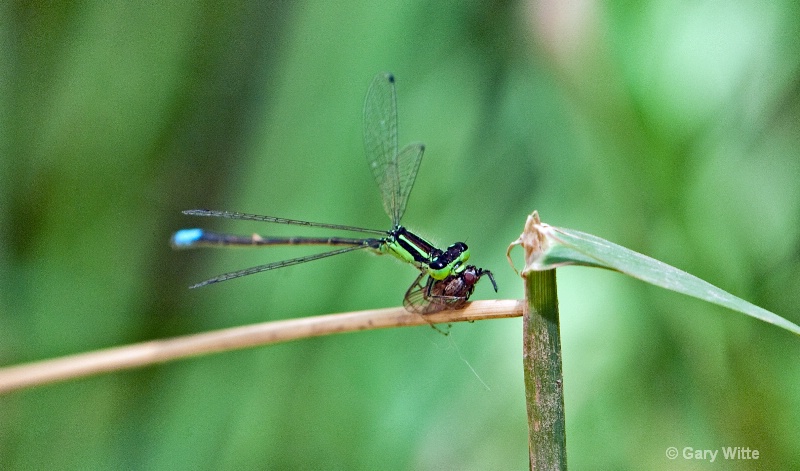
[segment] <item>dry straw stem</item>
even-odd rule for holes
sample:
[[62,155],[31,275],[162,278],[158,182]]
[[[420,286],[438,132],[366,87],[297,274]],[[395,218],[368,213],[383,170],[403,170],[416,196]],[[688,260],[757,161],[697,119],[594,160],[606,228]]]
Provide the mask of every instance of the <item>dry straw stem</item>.
[[394,327],[426,325],[432,323],[450,323],[522,316],[522,303],[515,300],[495,300],[469,303],[464,309],[437,313],[424,316],[407,312],[402,308],[392,308],[298,318],[256,324],[161,340],[157,340],[117,347],[0,369],[0,394],[24,388],[104,373],[134,368],[213,353],[268,345],[298,339],[348,332]]

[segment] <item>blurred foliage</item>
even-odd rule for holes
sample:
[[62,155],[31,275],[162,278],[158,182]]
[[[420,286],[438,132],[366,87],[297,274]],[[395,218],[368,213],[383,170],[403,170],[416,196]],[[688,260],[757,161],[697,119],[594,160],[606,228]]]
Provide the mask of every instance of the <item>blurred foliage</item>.
[[[175,229],[196,225],[240,232],[293,233],[295,229],[186,218],[179,210],[208,207],[378,228],[389,226],[362,155],[361,102],[373,74],[389,69],[397,75],[401,142],[423,141],[428,147],[404,222],[441,245],[465,239],[477,265],[495,270],[502,299],[522,296],[521,282],[504,262],[504,247],[518,235],[529,212],[537,208],[545,222],[590,232],[688,271],[797,323],[800,279],[800,8],[792,1],[673,2],[241,2],[2,2],[0,19],[0,363],[7,365],[128,343],[274,319],[398,305],[414,274],[402,264],[362,254],[337,257],[189,292],[187,285],[225,271],[297,255],[299,250],[171,252],[166,242]],[[34,389],[0,397],[0,469],[524,469],[528,463],[519,319],[456,326],[446,339],[428,328],[359,333],[214,356]],[[665,448],[742,446],[760,450],[759,468],[787,469],[800,467],[800,369],[796,336],[765,324],[598,269],[559,270],[569,463],[576,469],[695,468],[694,460],[667,460]],[[748,469],[754,462],[718,460],[713,466]],[[475,299],[494,296],[483,282]]]

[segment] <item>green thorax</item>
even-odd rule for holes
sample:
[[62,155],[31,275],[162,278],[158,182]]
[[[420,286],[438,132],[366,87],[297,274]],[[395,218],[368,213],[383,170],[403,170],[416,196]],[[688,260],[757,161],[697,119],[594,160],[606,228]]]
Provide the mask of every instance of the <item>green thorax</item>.
[[442,280],[451,275],[457,274],[464,270],[466,262],[469,258],[469,250],[465,243],[458,242],[450,246],[444,251],[440,250],[424,239],[400,226],[391,231],[378,249],[380,253],[390,254],[405,262],[411,264],[437,280]]

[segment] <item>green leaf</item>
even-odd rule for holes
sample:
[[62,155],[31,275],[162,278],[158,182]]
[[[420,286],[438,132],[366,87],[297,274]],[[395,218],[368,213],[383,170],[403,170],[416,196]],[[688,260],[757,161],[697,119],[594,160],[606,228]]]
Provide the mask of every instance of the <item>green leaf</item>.
[[593,235],[570,229],[557,228],[539,221],[537,213],[533,213],[525,230],[530,226],[541,245],[541,250],[532,253],[526,259],[526,267],[524,271],[541,271],[569,265],[591,266],[613,270],[661,287],[729,308],[800,335],[800,326],[793,323],[773,313],[735,296],[697,277],[669,265]]

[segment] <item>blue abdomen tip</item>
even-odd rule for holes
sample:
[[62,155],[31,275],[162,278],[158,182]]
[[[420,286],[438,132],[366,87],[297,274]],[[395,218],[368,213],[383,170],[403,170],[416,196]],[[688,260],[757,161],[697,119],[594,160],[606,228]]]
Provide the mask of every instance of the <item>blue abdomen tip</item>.
[[173,245],[178,247],[185,246],[189,246],[201,239],[203,236],[203,229],[185,229],[177,231],[173,236],[172,241]]

